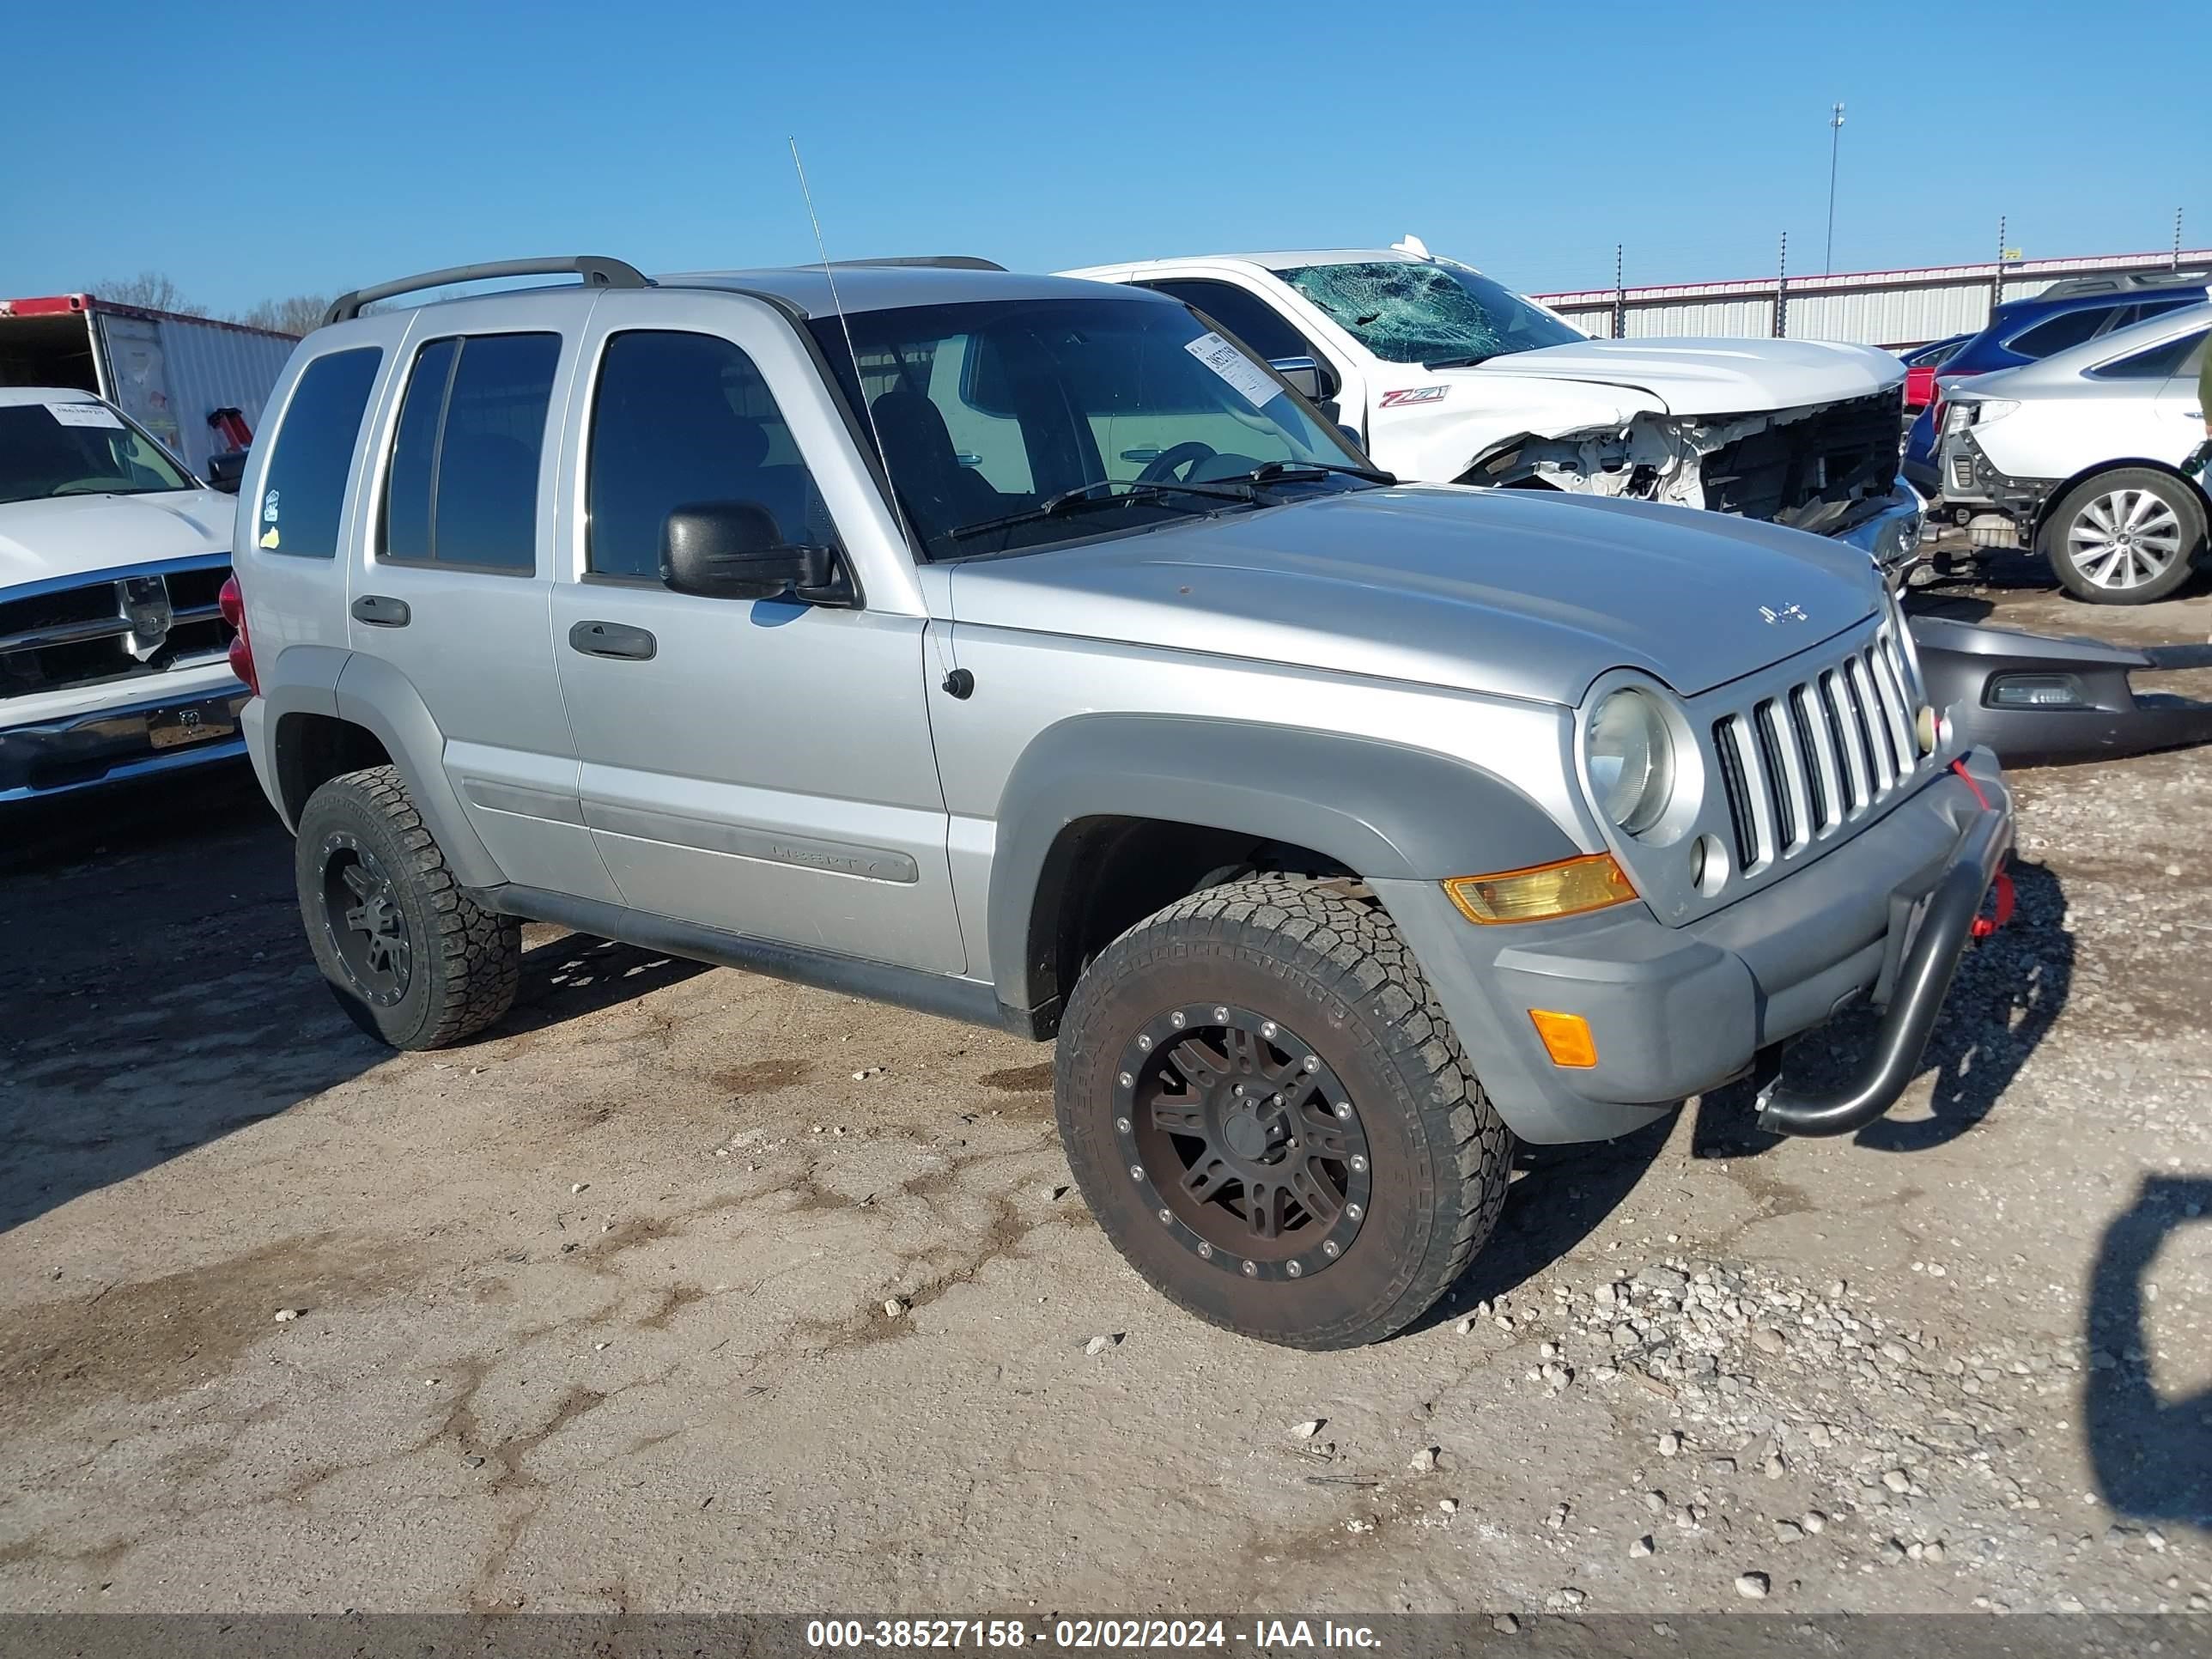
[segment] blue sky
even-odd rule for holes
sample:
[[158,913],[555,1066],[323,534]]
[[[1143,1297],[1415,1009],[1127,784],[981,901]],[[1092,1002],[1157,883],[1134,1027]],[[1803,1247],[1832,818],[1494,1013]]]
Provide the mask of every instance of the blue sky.
[[218,310],[471,260],[588,250],[662,270],[804,260],[814,249],[784,141],[799,137],[833,257],[957,250],[1036,269],[1218,248],[1385,244],[1408,231],[1526,289],[1606,285],[1620,240],[1632,283],[1765,274],[1786,229],[1796,271],[1821,268],[1832,101],[1847,103],[1835,236],[1839,270],[1990,258],[2000,212],[2028,256],[2164,248],[2180,206],[2189,246],[2212,246],[2212,7],[2199,3],[1728,5],[1153,4],[850,3],[818,5],[535,4],[211,9],[118,0],[41,76],[13,76],[0,115],[0,296],[52,293],[155,268]]

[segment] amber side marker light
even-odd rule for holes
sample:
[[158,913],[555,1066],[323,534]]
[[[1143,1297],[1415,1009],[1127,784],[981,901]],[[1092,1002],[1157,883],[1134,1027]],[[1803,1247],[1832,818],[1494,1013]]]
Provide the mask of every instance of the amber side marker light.
[[1560,1068],[1591,1069],[1598,1064],[1594,1036],[1586,1019],[1583,1016],[1550,1011],[1531,1009],[1530,1017],[1553,1063]]
[[1638,895],[1611,854],[1597,854],[1516,871],[1447,879],[1442,884],[1459,910],[1472,921],[1486,925],[1537,921],[1572,915],[1636,900]]

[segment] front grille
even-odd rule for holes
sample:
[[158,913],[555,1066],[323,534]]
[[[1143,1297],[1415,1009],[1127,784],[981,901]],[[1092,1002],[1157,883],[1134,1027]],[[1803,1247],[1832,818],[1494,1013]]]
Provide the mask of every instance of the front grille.
[[1828,521],[1848,514],[1851,502],[1888,495],[1897,474],[1902,441],[1899,395],[1893,391],[1833,404],[1800,419],[1776,424],[1717,448],[1704,458],[1701,472],[1707,508],[1814,529],[1829,528]]
[[1921,763],[1915,731],[1917,713],[1907,692],[1908,677],[1893,634],[1885,628],[1871,643],[1748,708],[1717,718],[1711,729],[1741,871],[1752,874],[1797,853],[1878,805],[1912,777]]
[[[228,648],[231,631],[220,617],[219,592],[230,571],[227,561],[153,576],[113,576],[23,599],[0,601],[0,698],[114,680],[155,676],[178,665],[220,657]],[[134,597],[140,605],[138,622],[151,622],[145,607],[155,583],[167,603],[167,625],[137,632],[131,609]]]

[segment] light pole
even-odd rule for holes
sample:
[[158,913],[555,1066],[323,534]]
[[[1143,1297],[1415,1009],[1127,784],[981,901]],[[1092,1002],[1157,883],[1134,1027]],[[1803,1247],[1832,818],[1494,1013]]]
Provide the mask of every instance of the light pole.
[[1832,274],[1832,250],[1838,157],[1841,127],[1844,120],[1844,104],[1839,101],[1832,106],[1830,124],[1832,131],[1831,176],[1828,205],[1826,242],[1824,274]]

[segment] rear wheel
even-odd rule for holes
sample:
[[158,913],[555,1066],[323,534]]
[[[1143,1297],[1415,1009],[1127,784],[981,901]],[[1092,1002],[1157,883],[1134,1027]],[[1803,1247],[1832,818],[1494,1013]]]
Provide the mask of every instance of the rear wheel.
[[2149,468],[2122,468],[2094,477],[2069,493],[2044,522],[2042,548],[2067,590],[2090,602],[2120,605],[2148,603],[2168,596],[2186,582],[2205,544],[2206,521],[2202,501],[2185,483]]
[[1346,884],[1264,877],[1207,890],[1161,910],[1110,945],[1079,979],[1060,1037],[1055,1104],[1071,1164],[1100,1224],[1131,1264],[1169,1298],[1211,1323],[1289,1346],[1328,1350],[1383,1339],[1419,1317],[1460,1275],[1494,1226],[1506,1189],[1511,1142],[1388,915]]
[[295,878],[302,916],[316,961],[338,1003],[362,1030],[397,1048],[428,1050],[457,1042],[492,1024],[511,1007],[520,976],[520,923],[477,906],[459,886],[395,767],[384,766],[343,775],[319,787],[301,814],[295,846]]

